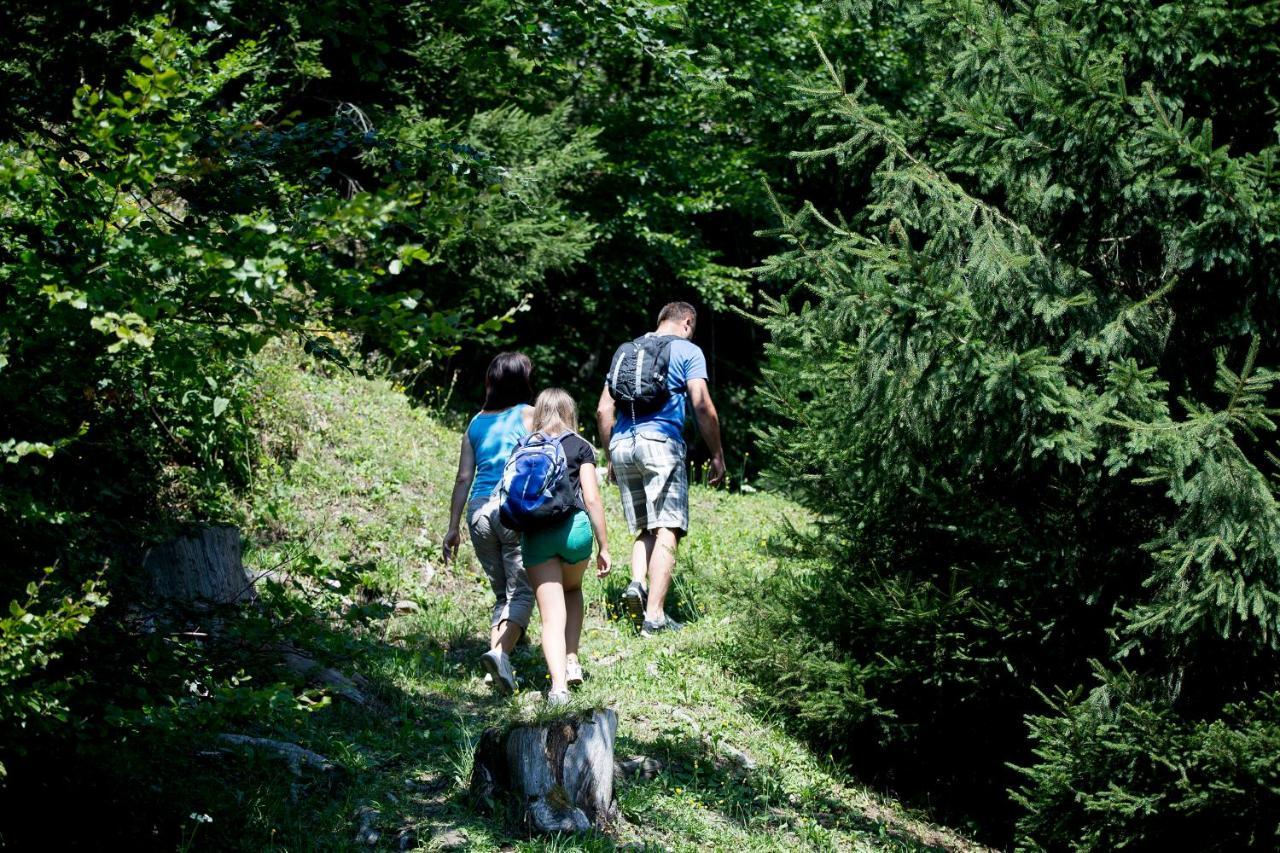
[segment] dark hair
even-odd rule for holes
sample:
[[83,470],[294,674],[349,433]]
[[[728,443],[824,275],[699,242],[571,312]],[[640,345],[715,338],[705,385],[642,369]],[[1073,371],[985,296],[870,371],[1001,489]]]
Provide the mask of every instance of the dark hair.
[[686,319],[691,320],[696,328],[697,313],[694,306],[686,302],[679,301],[666,304],[661,310],[658,316],[658,326],[669,320],[680,321]]
[[505,352],[497,355],[492,359],[486,372],[486,392],[483,408],[490,411],[504,409],[520,403],[528,403],[532,398],[531,376],[533,368],[532,361],[522,352]]

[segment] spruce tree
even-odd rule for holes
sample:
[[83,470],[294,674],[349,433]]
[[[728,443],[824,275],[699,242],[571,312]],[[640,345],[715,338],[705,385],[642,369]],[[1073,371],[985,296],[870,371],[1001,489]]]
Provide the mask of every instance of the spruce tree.
[[[1277,326],[1272,289],[1280,274],[1275,51],[1280,4],[936,1],[916,5],[911,26],[927,45],[928,93],[907,113],[848,85],[832,63],[796,90],[817,144],[794,155],[802,164],[833,165],[866,202],[849,210],[779,209],[781,250],[762,265],[762,276],[794,287],[762,312],[772,336],[768,390],[775,411],[789,422],[767,440],[775,461],[823,518],[824,562],[775,584],[779,600],[810,614],[814,637],[796,632],[794,646],[746,638],[741,651],[765,672],[786,673],[770,700],[897,785],[933,790],[952,808],[1009,827],[992,798],[1013,787],[1024,842],[1049,847],[1180,843],[1263,845],[1275,837],[1280,780],[1268,752],[1277,735],[1280,520],[1273,465]],[[782,616],[765,630],[788,630]]]

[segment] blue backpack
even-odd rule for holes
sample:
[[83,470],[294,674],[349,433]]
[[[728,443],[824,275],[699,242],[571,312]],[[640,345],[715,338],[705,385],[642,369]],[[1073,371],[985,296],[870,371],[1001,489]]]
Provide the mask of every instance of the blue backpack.
[[555,437],[535,432],[519,441],[505,464],[498,490],[500,520],[508,529],[525,532],[546,528],[566,519],[575,509],[576,493],[567,471],[567,460],[561,444],[569,432]]

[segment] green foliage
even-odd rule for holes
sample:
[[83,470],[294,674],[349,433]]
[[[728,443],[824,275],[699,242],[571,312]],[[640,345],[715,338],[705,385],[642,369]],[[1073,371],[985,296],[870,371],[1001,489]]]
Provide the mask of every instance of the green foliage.
[[[73,685],[63,682],[46,683],[40,680],[43,671],[64,652],[66,643],[88,623],[95,610],[106,603],[94,581],[87,582],[77,596],[67,596],[53,602],[48,601],[48,580],[55,570],[49,567],[40,581],[28,583],[23,601],[10,600],[7,614],[0,621],[0,721],[29,737],[39,729],[67,722],[68,710],[62,699]],[[4,764],[0,761],[0,780],[7,774]]]
[[[26,814],[73,796],[82,797],[81,819],[61,829],[65,844],[116,842],[138,846],[181,846],[198,826],[195,848],[254,849],[273,846],[347,849],[370,807],[384,839],[398,841],[410,831],[427,844],[459,829],[471,850],[612,848],[624,844],[755,850],[787,848],[925,850],[941,842],[966,850],[964,841],[856,785],[780,726],[763,724],[750,710],[751,687],[727,671],[721,653],[722,620],[737,609],[736,589],[777,572],[781,560],[768,547],[782,519],[804,520],[806,513],[778,494],[734,494],[695,486],[691,495],[692,529],[680,547],[678,579],[686,630],[659,645],[641,639],[615,609],[626,573],[588,580],[584,659],[590,678],[579,695],[583,706],[606,700],[622,718],[618,756],[642,754],[662,763],[660,772],[617,786],[624,821],[609,834],[557,841],[529,838],[513,808],[489,815],[475,808],[465,792],[475,742],[485,727],[504,719],[536,717],[546,676],[536,639],[513,656],[525,690],[512,700],[494,695],[475,663],[487,630],[492,593],[468,547],[453,565],[439,561],[438,537],[447,518],[460,423],[445,423],[410,401],[390,380],[365,378],[303,357],[295,346],[271,345],[258,355],[251,397],[265,445],[283,450],[276,464],[261,466],[241,502],[247,564],[262,575],[257,606],[191,614],[158,630],[139,629],[123,644],[102,633],[88,642],[99,662],[70,717],[75,737],[31,741],[30,759],[14,761],[4,817]],[[354,706],[339,693],[276,671],[278,644],[288,644],[348,675],[360,674],[369,707]],[[294,775],[267,749],[234,749],[217,737],[224,732],[284,740],[317,751],[336,764],[335,772]],[[0,825],[10,846],[36,846],[46,824],[12,819]],[[609,499],[606,520],[615,537],[627,536],[619,503]],[[106,706],[90,725],[76,725],[91,701]],[[415,602],[416,613],[389,607],[382,598]],[[110,612],[95,618],[86,632],[100,632]]]
[[1128,672],[1100,673],[1103,684],[1086,699],[1065,696],[1053,704],[1054,715],[1032,718],[1030,731],[1037,743],[1035,768],[1027,774],[1033,790],[1014,796],[1028,812],[1018,826],[1028,838],[1051,840],[1063,849],[1172,848],[1210,849],[1222,845],[1226,835],[1234,848],[1268,849],[1274,845],[1277,811],[1280,807],[1280,710],[1275,692],[1264,692],[1247,702],[1225,704],[1213,720],[1181,719],[1169,713],[1164,701],[1148,696]]
[[[1105,774],[1117,797],[1159,799],[1164,784],[1123,764],[1125,750],[1166,745],[1156,762],[1177,762],[1172,739],[1096,744],[1117,754],[1090,764],[1037,763],[1016,721],[1044,708],[1034,691],[1073,690],[1093,679],[1090,660],[1122,661],[1132,674],[1131,701],[1161,718],[1192,752],[1232,702],[1250,703],[1276,687],[1280,522],[1271,463],[1276,372],[1259,365],[1274,359],[1280,330],[1267,303],[1280,266],[1275,134],[1257,134],[1258,104],[1280,104],[1257,34],[1275,29],[1275,5],[937,2],[912,5],[908,23],[927,48],[928,89],[905,112],[867,86],[850,91],[830,61],[826,80],[797,88],[818,145],[796,155],[803,163],[830,164],[854,187],[868,182],[867,201],[846,214],[811,203],[781,215],[776,235],[788,247],[765,261],[760,274],[792,288],[762,315],[772,337],[766,374],[772,407],[789,422],[765,441],[779,469],[826,519],[821,546],[832,564],[775,586],[776,599],[741,653],[776,691],[766,701],[894,784],[942,796],[943,808],[984,818],[997,839],[1013,822],[996,797],[1018,780],[1000,769],[1004,761],[1033,764],[1019,796],[1025,842],[1052,847],[1087,845],[1089,775],[1073,782],[1080,797],[1048,795],[1066,773]],[[1172,813],[1149,811],[1102,844],[1133,843],[1212,820],[1217,802],[1196,776]],[[1051,717],[1032,722],[1037,755],[1064,753]],[[1218,828],[1217,843],[1265,844],[1248,821]],[[1265,823],[1269,799],[1248,793],[1252,810]],[[1267,731],[1266,713],[1246,713]]]
[[[308,89],[325,78],[322,54],[289,28],[244,32],[217,22],[218,3],[207,18],[133,16],[99,37],[112,51],[86,50],[77,85],[23,99],[5,119],[0,145],[0,403],[5,412],[0,479],[0,536],[10,548],[0,578],[3,601],[17,596],[45,564],[61,567],[39,598],[62,605],[27,604],[0,644],[14,699],[0,706],[0,749],[12,755],[31,733],[34,710],[67,718],[64,727],[41,727],[42,749],[68,749],[80,731],[111,731],[154,739],[181,738],[203,719],[240,719],[237,709],[294,707],[293,691],[281,707],[275,678],[251,685],[238,675],[246,661],[193,644],[141,641],[130,607],[137,602],[140,545],[188,520],[226,519],[274,448],[261,446],[256,430],[254,356],[273,339],[301,339],[309,352],[351,365],[343,333],[411,363],[443,360],[468,338],[492,342],[525,294],[551,270],[580,261],[592,239],[590,227],[565,202],[577,176],[598,157],[591,130],[569,126],[562,107],[538,116],[513,106],[474,110],[465,122],[382,103],[379,127],[349,101],[312,100]],[[73,49],[58,19],[21,10],[0,72],[24,85],[45,60]],[[289,620],[308,626],[328,612],[318,600],[310,608],[235,627],[246,643]],[[98,592],[81,585],[98,576],[119,602],[72,642],[72,630],[95,609]],[[44,61],[27,65],[14,57],[38,55],[41,34],[50,37]],[[188,690],[200,672],[210,700],[203,703]],[[79,9],[90,32],[96,9]],[[39,662],[61,654],[56,673]]]
[[[911,45],[896,28],[898,9],[867,6],[850,19],[829,8],[783,0],[755,3],[634,2],[573,4],[515,0],[456,8],[438,3],[399,17],[414,35],[392,35],[414,62],[398,73],[391,87],[433,105],[441,101],[457,123],[467,121],[474,104],[511,103],[539,117],[553,104],[574,127],[592,128],[599,157],[575,176],[568,206],[591,223],[593,241],[580,263],[549,275],[545,286],[518,291],[506,281],[485,281],[486,294],[531,296],[504,331],[506,340],[530,352],[544,381],[565,385],[584,401],[600,393],[603,363],[616,343],[651,326],[661,305],[673,299],[693,300],[702,311],[697,340],[708,353],[716,393],[742,415],[725,420],[730,455],[741,459],[755,440],[745,425],[764,416],[753,393],[763,334],[728,308],[754,301],[747,270],[773,243],[752,235],[773,216],[761,177],[785,194],[831,192],[826,176],[799,169],[783,155],[803,140],[786,106],[795,69],[811,65],[808,34],[816,29],[849,34],[841,55],[902,100],[912,97]],[[492,354],[492,342],[482,340],[420,374],[418,389],[427,397],[461,370],[458,398],[473,403],[481,394],[477,378]]]
[[[807,514],[778,494],[734,494],[695,486],[691,494],[692,529],[681,545],[677,575],[686,630],[660,645],[643,640],[616,610],[626,572],[584,583],[587,609],[582,651],[589,678],[578,695],[577,708],[606,702],[620,713],[618,757],[643,754],[664,764],[653,779],[629,779],[617,789],[624,821],[608,834],[577,839],[529,839],[512,808],[486,815],[465,794],[475,743],[486,726],[545,715],[539,690],[547,683],[534,619],[532,646],[516,648],[514,665],[525,688],[513,698],[498,697],[482,681],[475,657],[484,649],[492,592],[468,547],[453,565],[439,561],[439,538],[446,523],[461,423],[449,423],[411,404],[391,382],[297,365],[297,354],[284,346],[262,352],[258,406],[273,407],[262,428],[271,435],[298,434],[290,464],[264,472],[245,502],[251,566],[282,566],[293,581],[277,592],[297,609],[286,631],[303,629],[313,601],[331,620],[305,647],[342,669],[354,668],[369,678],[382,709],[352,709],[339,698],[298,718],[278,711],[272,722],[276,735],[304,744],[342,763],[345,773],[329,790],[313,780],[290,798],[296,780],[273,778],[271,768],[227,757],[211,767],[227,790],[210,785],[186,795],[181,814],[208,813],[214,822],[199,832],[213,846],[307,846],[324,830],[339,849],[350,845],[363,804],[376,806],[384,839],[411,828],[424,843],[460,827],[474,850],[610,849],[626,843],[674,848],[769,850],[783,847],[922,849],[941,838],[964,843],[845,780],[780,726],[763,725],[749,710],[750,687],[726,671],[721,654],[722,620],[738,607],[735,591],[779,571],[781,560],[767,549],[783,518],[800,523]],[[362,623],[343,618],[374,596],[413,600],[419,612],[382,613]],[[625,524],[615,492],[604,504],[612,540],[626,541]],[[187,762],[164,776],[176,800],[190,776]],[[240,716],[218,722],[225,730],[249,724]]]
[[[334,371],[386,367],[421,399],[471,398],[494,347],[520,345],[536,357],[539,381],[593,393],[612,342],[647,327],[663,301],[693,298],[733,451],[754,442],[736,424],[757,424],[774,468],[824,519],[791,573],[752,576],[767,592],[727,644],[766,687],[759,700],[873,775],[1007,837],[1016,820],[998,798],[1013,787],[1027,846],[1155,845],[1186,838],[1264,846],[1275,821],[1274,740],[1280,622],[1280,518],[1273,476],[1277,327],[1276,4],[951,0],[900,3],[550,2],[117,3],[88,0],[57,9],[16,3],[0,39],[0,85],[14,95],[0,119],[0,536],[8,545],[0,595],[16,603],[0,634],[0,746],[9,756],[30,732],[50,755],[112,758],[101,731],[118,735],[139,765],[170,772],[140,744],[176,745],[225,725],[312,734],[307,715],[332,711],[326,694],[281,677],[259,652],[284,638],[324,658],[363,656],[394,672],[454,667],[442,647],[466,640],[465,619],[448,603],[421,619],[426,663],[384,647],[377,633],[406,566],[434,547],[414,511],[362,527],[362,506],[412,488],[418,448],[385,434],[377,463],[352,457],[308,506],[326,506],[330,490],[351,503],[313,548],[263,546],[286,576],[262,580],[262,608],[228,622],[232,650],[204,643],[201,630],[154,635],[132,605],[139,544],[183,521],[235,517],[250,494],[280,530],[301,523],[277,481],[309,424],[261,373],[264,347],[289,338]],[[755,557],[690,540],[681,558],[753,564]],[[677,592],[692,614],[734,592],[685,583]],[[727,311],[760,300],[763,326]],[[647,815],[663,797],[645,788],[631,806]],[[370,759],[331,743],[356,770]],[[807,39],[815,32],[828,52],[817,62]],[[746,271],[768,252],[754,291]],[[763,376],[756,351],[771,337]],[[814,823],[803,838],[832,840]]]
[[[660,303],[690,297],[704,306],[702,342],[743,405],[757,358],[757,332],[721,309],[749,301],[747,267],[758,254],[751,234],[770,214],[759,176],[770,171],[781,188],[800,177],[778,153],[795,129],[778,117],[792,67],[806,51],[803,33],[830,15],[787,0],[760,4],[486,2],[482,4],[160,2],[81,2],[49,7],[14,3],[0,38],[0,85],[13,96],[0,117],[0,432],[0,536],[11,547],[0,575],[0,600],[15,599],[46,564],[61,568],[0,639],[0,679],[14,700],[0,704],[0,750],[17,757],[10,791],[56,800],[69,792],[147,789],[113,824],[172,837],[172,805],[197,799],[175,782],[176,755],[217,752],[216,731],[255,729],[313,743],[308,718],[333,711],[328,693],[280,674],[270,649],[288,642],[326,661],[353,657],[392,669],[422,665],[381,645],[377,631],[405,580],[386,555],[417,563],[432,547],[414,502],[396,519],[367,526],[349,553],[282,545],[251,609],[213,615],[153,607],[140,580],[140,547],[192,521],[236,519],[250,494],[293,523],[281,495],[256,491],[287,466],[307,425],[263,376],[262,352],[283,338],[335,370],[389,369],[424,400],[445,396],[438,385],[513,342],[532,350],[544,381],[596,391],[610,342],[649,326]],[[444,596],[418,628],[444,645],[467,640],[466,621]],[[347,469],[325,488],[376,503],[403,485],[392,476],[369,485]],[[378,473],[411,471],[417,462],[399,434],[382,437]],[[898,49],[873,75],[888,82],[907,66]],[[350,770],[369,760],[341,744],[327,744]],[[858,42],[872,47],[901,42],[881,27]],[[101,576],[113,606],[98,610],[100,588],[82,585]],[[432,644],[429,667],[455,666]],[[339,526],[356,526],[363,508],[351,506]],[[464,373],[461,397],[476,393],[475,373]],[[705,603],[683,588],[687,607]]]

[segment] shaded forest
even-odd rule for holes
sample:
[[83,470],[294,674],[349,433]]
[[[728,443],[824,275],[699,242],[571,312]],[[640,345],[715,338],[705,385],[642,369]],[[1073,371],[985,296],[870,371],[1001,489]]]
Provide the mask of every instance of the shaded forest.
[[[167,799],[187,760],[178,744],[252,720],[269,732],[304,732],[335,693],[261,663],[260,649],[286,640],[314,655],[360,660],[399,584],[390,569],[291,551],[289,581],[228,617],[218,643],[191,634],[209,619],[159,604],[145,565],[148,548],[199,527],[260,524],[308,429],[274,388],[282,359],[317,376],[378,376],[440,423],[453,424],[480,401],[482,369],[496,350],[519,347],[533,357],[537,386],[562,385],[591,407],[614,345],[648,329],[666,301],[692,301],[725,428],[731,491],[760,489],[797,502],[815,521],[759,545],[777,571],[721,592],[730,629],[713,644],[715,659],[754,687],[751,705],[851,775],[988,844],[1045,849],[1271,849],[1280,830],[1280,523],[1275,438],[1280,250],[1280,3],[933,0],[886,2],[285,2],[22,3],[0,33],[0,511],[0,774],[0,798],[19,804],[165,781],[137,825],[165,826],[155,846],[178,846]],[[29,831],[7,816],[0,837],[21,844]],[[414,545],[423,561],[438,562],[438,535]]]

